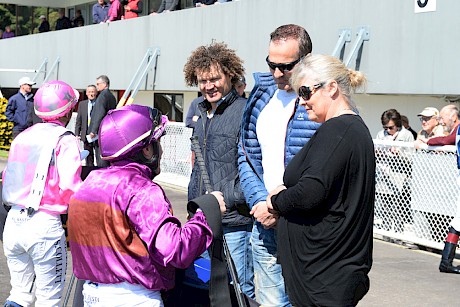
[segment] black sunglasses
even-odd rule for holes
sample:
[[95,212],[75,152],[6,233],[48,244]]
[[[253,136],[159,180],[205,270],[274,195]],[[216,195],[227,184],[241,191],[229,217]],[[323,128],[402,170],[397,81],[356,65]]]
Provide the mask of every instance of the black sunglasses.
[[270,68],[270,69],[275,70],[276,70],[277,67],[281,72],[291,71],[294,67],[302,58],[302,57],[292,62],[288,63],[281,64],[277,63],[274,63],[270,61],[268,55],[266,58],[266,62]]
[[391,126],[383,126],[381,127],[385,130],[392,130],[397,126],[393,125]]
[[308,101],[310,99],[313,92],[313,90],[315,90],[321,87],[326,83],[322,82],[320,83],[319,83],[310,87],[304,86],[299,87],[298,94],[298,96],[304,100],[304,101]]

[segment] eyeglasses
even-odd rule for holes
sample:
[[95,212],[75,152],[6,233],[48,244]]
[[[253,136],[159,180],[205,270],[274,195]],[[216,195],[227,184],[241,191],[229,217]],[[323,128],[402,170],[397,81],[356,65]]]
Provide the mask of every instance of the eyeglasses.
[[392,130],[397,126],[393,125],[391,126],[382,126],[384,130]]
[[436,117],[434,116],[430,116],[432,117],[426,116],[422,116],[419,118],[422,123],[423,121],[427,122],[432,119]]
[[303,86],[299,87],[298,94],[299,97],[306,101],[310,100],[311,97],[315,90],[316,90],[321,87],[326,83],[322,82],[308,87],[307,86]]
[[292,62],[288,63],[284,63],[280,64],[281,63],[276,63],[269,61],[269,57],[267,55],[266,60],[266,62],[270,68],[270,69],[275,70],[276,70],[277,67],[280,71],[284,73],[285,72],[291,71],[294,67],[302,58],[302,57]]

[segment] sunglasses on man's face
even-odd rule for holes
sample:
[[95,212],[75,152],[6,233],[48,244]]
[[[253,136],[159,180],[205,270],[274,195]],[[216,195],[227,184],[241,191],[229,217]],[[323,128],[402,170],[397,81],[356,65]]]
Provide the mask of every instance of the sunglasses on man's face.
[[291,71],[294,67],[302,58],[302,57],[292,62],[288,63],[276,63],[269,61],[269,57],[267,55],[266,61],[271,70],[276,70],[277,67],[282,73]]
[[392,130],[397,126],[393,125],[391,126],[383,126],[381,127],[385,130]]
[[419,118],[421,122],[427,122],[436,117],[434,116],[429,117],[431,116],[422,116]]
[[313,92],[317,89],[323,86],[325,84],[322,82],[311,86],[300,86],[298,92],[298,96],[304,100],[305,101],[311,100],[310,99],[311,97]]

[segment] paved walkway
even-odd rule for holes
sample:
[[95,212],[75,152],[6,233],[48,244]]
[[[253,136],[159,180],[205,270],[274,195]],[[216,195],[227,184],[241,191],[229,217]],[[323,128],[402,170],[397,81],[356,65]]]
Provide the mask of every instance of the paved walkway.
[[[374,239],[374,263],[370,274],[371,284],[371,289],[359,305],[364,306],[459,306],[458,295],[460,288],[460,275],[446,274],[439,273],[437,269],[441,255],[418,250],[412,250],[402,246]],[[175,215],[184,221],[186,215],[185,208],[186,192],[165,186],[166,194],[173,205]],[[8,269],[4,255],[0,252],[0,305],[4,302],[10,290]],[[69,260],[67,283],[70,279],[71,261]],[[3,251],[3,246],[0,242],[0,247]]]

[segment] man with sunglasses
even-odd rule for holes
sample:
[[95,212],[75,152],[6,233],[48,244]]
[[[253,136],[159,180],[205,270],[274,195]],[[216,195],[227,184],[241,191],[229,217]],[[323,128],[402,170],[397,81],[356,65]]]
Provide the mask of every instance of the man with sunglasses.
[[248,100],[243,118],[241,134],[241,143],[239,147],[239,168],[241,185],[247,201],[251,208],[251,213],[257,220],[254,225],[251,240],[253,253],[256,296],[257,302],[264,306],[290,306],[287,296],[280,266],[277,261],[276,223],[279,217],[268,212],[266,201],[269,192],[283,183],[284,168],[294,155],[299,151],[315,132],[320,125],[309,120],[305,108],[298,104],[297,96],[290,84],[291,71],[301,59],[312,51],[312,44],[309,35],[305,29],[297,25],[289,24],[278,27],[270,36],[269,50],[266,61],[270,69],[270,73],[254,73],[255,85]]
[[422,110],[422,112],[417,115],[419,117],[422,127],[422,129],[418,132],[415,144],[416,148],[420,148],[424,144],[431,138],[441,136],[445,136],[443,126],[439,122],[439,116],[440,114],[437,108],[431,107],[427,107]]
[[456,142],[457,129],[460,123],[459,116],[459,110],[457,106],[452,104],[450,104],[443,107],[440,112],[440,123],[444,128],[444,132],[449,134],[446,136],[441,136],[432,138],[427,141],[428,146],[434,146],[455,145]]

